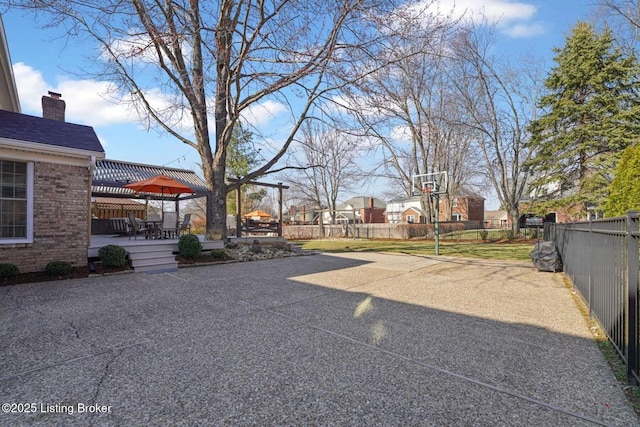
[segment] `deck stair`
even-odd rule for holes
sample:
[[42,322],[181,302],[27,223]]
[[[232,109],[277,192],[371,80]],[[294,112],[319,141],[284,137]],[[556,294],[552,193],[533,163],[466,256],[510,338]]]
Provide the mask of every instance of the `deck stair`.
[[174,244],[169,243],[165,245],[161,245],[157,244],[130,246],[126,248],[133,267],[135,272],[173,271],[178,269],[178,262],[173,252]]
[[[129,255],[135,272],[176,270],[179,267],[174,254],[178,252],[178,239],[164,239],[160,240],[152,239],[130,239],[126,237],[108,236],[98,236],[91,236],[91,241],[88,250],[88,258],[95,258],[99,256],[99,249],[104,246],[111,245],[117,245],[123,247]],[[224,248],[224,242],[221,240],[212,241],[204,240],[204,236],[198,235],[204,251]]]

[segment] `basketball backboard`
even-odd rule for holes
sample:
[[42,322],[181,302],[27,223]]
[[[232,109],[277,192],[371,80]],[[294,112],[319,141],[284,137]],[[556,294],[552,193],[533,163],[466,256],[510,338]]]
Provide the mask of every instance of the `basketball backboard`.
[[425,194],[430,196],[433,195],[447,194],[448,190],[447,171],[437,172],[424,174],[412,175],[412,195],[421,195]]

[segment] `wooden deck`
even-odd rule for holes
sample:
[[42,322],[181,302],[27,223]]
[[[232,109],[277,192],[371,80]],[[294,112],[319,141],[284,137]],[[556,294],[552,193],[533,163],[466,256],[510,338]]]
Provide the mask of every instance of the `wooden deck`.
[[[109,245],[117,245],[123,247],[129,251],[129,248],[140,249],[143,247],[162,247],[170,249],[174,252],[178,252],[178,239],[146,239],[141,235],[138,236],[137,240],[132,237],[130,240],[128,236],[108,235],[92,235],[90,244],[88,250],[88,258],[98,257],[98,251],[101,247]],[[221,249],[225,247],[222,240],[212,241],[208,241],[204,239],[204,235],[197,235],[202,244],[203,250]]]

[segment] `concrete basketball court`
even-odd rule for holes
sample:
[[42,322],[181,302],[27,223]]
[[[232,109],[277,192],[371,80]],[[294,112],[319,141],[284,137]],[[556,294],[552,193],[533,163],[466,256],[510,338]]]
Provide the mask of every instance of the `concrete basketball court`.
[[0,425],[100,425],[203,425],[483,426],[531,426],[640,425],[597,347],[560,274],[536,272],[531,263],[372,253],[318,255],[180,269],[176,272],[153,274],[138,273],[5,287],[0,290]]

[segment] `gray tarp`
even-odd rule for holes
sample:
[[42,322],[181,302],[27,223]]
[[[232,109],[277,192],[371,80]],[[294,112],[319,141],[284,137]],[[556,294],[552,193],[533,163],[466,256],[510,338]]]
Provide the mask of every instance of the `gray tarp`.
[[534,265],[539,271],[557,272],[562,271],[562,262],[559,254],[555,247],[555,243],[551,241],[537,241],[533,249],[530,254]]

